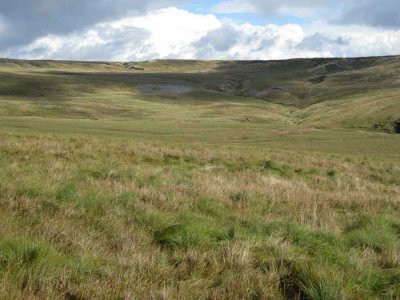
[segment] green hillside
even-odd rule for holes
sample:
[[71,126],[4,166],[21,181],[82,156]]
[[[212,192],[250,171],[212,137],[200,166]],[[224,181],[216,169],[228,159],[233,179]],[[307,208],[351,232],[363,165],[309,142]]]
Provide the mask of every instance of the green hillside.
[[191,61],[153,61],[138,63],[125,63],[0,60],[0,93],[2,101],[0,113],[6,117],[54,117],[58,118],[139,120],[153,118],[170,119],[172,113],[175,119],[191,120],[195,118],[207,121],[218,119],[260,123],[281,123],[285,125],[299,125],[329,128],[358,128],[367,130],[394,131],[395,123],[400,117],[400,109],[398,104],[400,65],[400,57],[344,59],[313,59],[278,61],[215,61],[211,62]]

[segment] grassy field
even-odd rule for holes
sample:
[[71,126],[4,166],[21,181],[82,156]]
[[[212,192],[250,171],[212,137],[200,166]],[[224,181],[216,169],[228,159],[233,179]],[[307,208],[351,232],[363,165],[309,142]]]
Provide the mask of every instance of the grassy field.
[[125,63],[0,60],[0,299],[350,299],[400,299],[400,135],[395,134],[400,116],[400,57],[357,59],[321,59],[266,62],[190,61],[160,61]]

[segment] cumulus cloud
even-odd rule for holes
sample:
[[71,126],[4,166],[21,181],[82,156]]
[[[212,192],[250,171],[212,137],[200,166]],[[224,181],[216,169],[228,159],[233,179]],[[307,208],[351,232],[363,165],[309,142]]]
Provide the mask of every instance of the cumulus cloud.
[[206,49],[210,49],[218,51],[227,51],[236,43],[238,35],[241,33],[236,31],[234,27],[228,24],[224,24],[224,25],[217,29],[210,31],[202,38],[193,45],[197,48]]
[[[369,25],[357,25],[319,21],[306,24],[264,25],[256,25],[219,18],[212,14],[199,14],[176,8],[170,7],[150,11],[141,15],[127,16],[95,23],[82,29],[69,32],[49,33],[37,36],[35,39],[24,44],[6,48],[0,48],[0,56],[35,59],[111,60],[116,61],[132,61],[165,58],[198,59],[280,59],[300,57],[338,57],[384,55],[392,55],[400,53],[400,28],[388,28]],[[2,22],[0,17],[0,39]]]
[[[212,38],[208,35],[195,44],[196,53],[195,56],[204,59],[210,59],[214,58],[221,59],[275,59],[295,57],[295,46],[303,40],[304,34],[300,25],[287,25],[279,26],[275,25],[257,26],[249,24],[240,24],[230,23],[229,25],[225,25],[210,34]],[[225,41],[218,38],[226,31],[235,32],[235,39]]]
[[366,25],[335,25],[322,22],[318,22],[303,27],[307,36],[314,40],[314,44],[308,40],[300,46],[306,49],[315,48],[317,43],[314,39],[319,40],[321,52],[329,52],[331,56],[346,57],[392,55],[398,55],[400,52],[400,28],[394,28],[374,27]]
[[[319,23],[303,26],[292,24],[278,26],[274,25],[257,26],[249,24],[242,24],[231,21],[221,20],[212,15],[196,14],[174,8],[155,10],[143,16],[125,18],[115,21],[99,23],[82,32],[64,35],[49,35],[37,39],[26,46],[12,50],[18,57],[31,58],[114,60],[139,60],[159,58],[242,59],[277,59],[297,57],[336,56],[356,56],[394,54],[400,50],[400,30],[373,28],[366,26],[342,26]],[[179,22],[170,22],[170,20],[179,20]]]
[[[177,8],[168,8],[153,11],[141,16],[123,18],[119,20],[99,23],[81,32],[64,35],[46,35],[25,46],[15,48],[0,52],[1,56],[14,56],[22,58],[45,59],[43,58],[56,59],[115,60],[121,61],[130,60],[141,60],[157,58],[194,58],[193,44],[210,31],[217,29],[222,23],[213,15],[194,14]],[[170,22],[174,20],[179,22]]]
[[[300,44],[298,44],[296,48],[300,50],[306,50],[323,51],[328,48],[333,49],[337,49],[340,47],[346,48],[349,44],[349,39],[344,38],[340,35],[336,37],[332,38],[322,33],[318,32],[308,36],[306,36]],[[338,52],[337,50],[334,52]]]
[[2,16],[0,20],[3,26],[7,26],[8,30],[2,34],[0,41],[0,48],[11,47],[24,44],[42,36],[50,34],[64,34],[83,29],[99,22],[115,19],[131,14],[143,13],[146,10],[181,2],[180,0],[157,0],[153,1],[143,0],[84,0],[0,0],[0,12]]
[[[113,28],[102,25],[98,25],[82,33],[64,36],[50,35],[38,39],[25,47],[21,47],[12,51],[17,53],[17,57],[21,58],[42,59],[59,59],[82,60],[129,60],[131,49],[138,54],[135,59],[146,59],[149,52],[148,45],[144,43],[150,34],[146,31],[140,28],[131,27],[127,28]],[[141,58],[139,54],[144,54]]]

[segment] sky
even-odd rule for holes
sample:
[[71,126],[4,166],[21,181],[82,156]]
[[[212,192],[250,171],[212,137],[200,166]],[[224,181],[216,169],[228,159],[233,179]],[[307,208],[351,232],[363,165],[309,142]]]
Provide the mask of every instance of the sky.
[[400,0],[202,0],[84,0],[0,0],[0,57],[31,59],[103,60],[112,61],[138,61],[154,59],[220,59],[261,60],[319,57],[356,57],[400,54]]

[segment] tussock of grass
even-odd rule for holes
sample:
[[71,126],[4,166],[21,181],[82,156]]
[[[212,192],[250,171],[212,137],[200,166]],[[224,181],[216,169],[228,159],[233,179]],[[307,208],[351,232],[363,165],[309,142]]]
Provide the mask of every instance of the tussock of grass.
[[225,211],[220,202],[217,200],[213,198],[207,197],[201,197],[195,201],[195,207],[202,213],[209,216],[216,217],[214,218],[222,217]]
[[344,299],[343,287],[344,283],[334,279],[337,279],[331,276],[334,274],[324,274],[321,270],[317,269],[309,262],[283,262],[284,267],[286,270],[287,274],[280,279],[280,287],[287,299],[317,299],[321,300],[326,299]]
[[154,239],[156,243],[162,246],[173,248],[173,247],[178,246],[187,248],[191,245],[197,241],[191,237],[190,233],[186,227],[180,224],[176,224],[174,225],[170,225],[162,229],[158,230],[154,233]]
[[65,183],[64,183],[57,189],[55,199],[59,201],[64,201],[73,200],[79,196],[78,189],[75,183],[73,182],[67,182]]
[[337,172],[336,170],[328,170],[327,172],[327,176],[332,177],[336,177],[338,173]]
[[280,173],[283,175],[287,175],[293,171],[290,166],[276,162],[272,161],[267,161],[264,165],[264,169],[267,170],[275,171]]
[[77,292],[72,290],[73,285],[78,286],[84,283],[84,279],[96,274],[100,275],[101,271],[98,264],[93,260],[86,259],[81,257],[71,257],[61,253],[49,244],[45,242],[33,242],[25,239],[8,236],[4,236],[0,238],[0,279],[5,280],[12,281],[12,285],[7,287],[0,283],[0,289],[9,288],[8,293],[8,297],[24,296],[29,297],[29,295],[36,297],[35,294],[52,294],[56,292],[60,294],[67,293],[72,294]]
[[368,247],[372,248],[377,251],[382,251],[386,249],[396,248],[400,246],[399,242],[399,238],[400,228],[398,223],[395,223],[383,217],[377,216],[363,216],[353,223],[346,228],[347,233],[347,237],[352,245],[362,247]]

